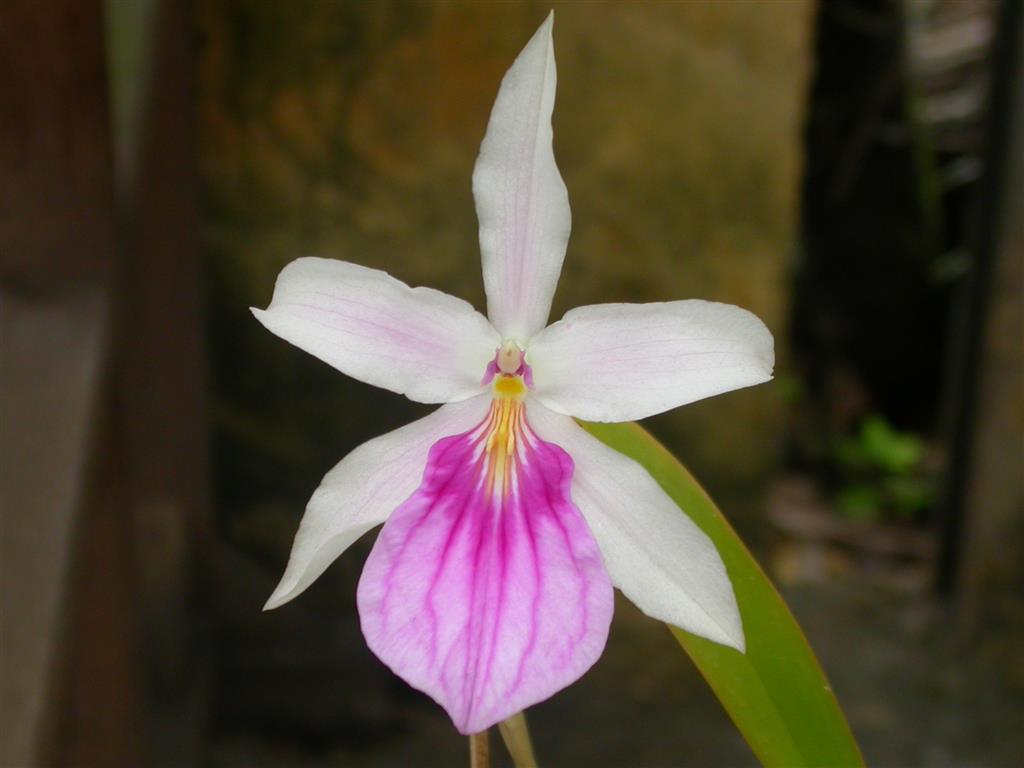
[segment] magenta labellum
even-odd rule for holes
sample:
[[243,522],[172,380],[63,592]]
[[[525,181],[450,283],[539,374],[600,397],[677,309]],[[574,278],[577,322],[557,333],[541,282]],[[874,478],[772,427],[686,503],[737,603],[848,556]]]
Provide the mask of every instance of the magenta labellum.
[[444,705],[460,732],[474,733],[548,696],[577,679],[597,660],[605,644],[613,609],[612,587],[593,536],[571,498],[572,458],[558,446],[541,440],[529,427],[521,398],[526,388],[520,377],[501,373],[494,386],[496,395],[486,419],[470,431],[440,440],[430,451],[422,484],[388,519],[365,565],[357,594],[362,627],[370,648],[400,676]]

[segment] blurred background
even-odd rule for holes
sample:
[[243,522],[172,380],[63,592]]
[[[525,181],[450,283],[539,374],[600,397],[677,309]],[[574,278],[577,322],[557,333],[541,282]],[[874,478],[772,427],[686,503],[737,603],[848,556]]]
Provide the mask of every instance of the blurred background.
[[[260,608],[282,572],[303,507],[322,476],[354,446],[423,414],[428,409],[348,379],[263,330],[247,309],[268,304],[277,272],[294,257],[312,254],[355,261],[484,305],[470,175],[500,78],[551,3],[279,2],[272,0],[7,0],[0,8],[0,441],[2,606],[0,766],[306,767],[463,765],[467,748],[439,708],[392,676],[363,645],[355,607],[355,584],[373,535],[359,542],[299,599],[267,615]],[[644,424],[693,470],[747,541],[806,629],[871,766],[1016,766],[1024,752],[1024,213],[1021,46],[1024,35],[1020,0],[794,0],[790,2],[556,3],[555,153],[570,193],[575,223],[552,317],[580,304],[700,297],[754,310],[775,333],[779,360],[775,381],[654,417]],[[756,761],[670,633],[620,600],[606,655],[579,683],[529,712],[538,754],[544,766],[752,766]]]

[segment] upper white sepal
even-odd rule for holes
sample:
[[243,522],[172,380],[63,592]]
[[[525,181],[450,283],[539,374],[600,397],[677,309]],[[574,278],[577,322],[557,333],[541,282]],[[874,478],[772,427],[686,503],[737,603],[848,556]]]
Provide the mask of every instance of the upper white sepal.
[[556,71],[552,38],[553,11],[533,36],[504,77],[494,105],[473,174],[473,191],[477,210],[484,282],[490,319],[503,337],[523,343],[546,325],[554,292],[561,270],[572,225],[567,191],[554,159],[551,118],[555,101]]

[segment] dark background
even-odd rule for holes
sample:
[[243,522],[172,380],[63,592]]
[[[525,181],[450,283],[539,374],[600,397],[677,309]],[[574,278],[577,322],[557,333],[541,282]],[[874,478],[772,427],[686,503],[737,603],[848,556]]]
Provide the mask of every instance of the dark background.
[[[427,408],[348,379],[261,329],[247,309],[268,304],[277,271],[295,257],[313,254],[355,261],[484,304],[469,176],[501,76],[547,12],[546,4],[108,0],[13,0],[0,7],[0,475],[2,483],[2,766],[426,766],[464,763],[467,749],[439,708],[392,676],[364,647],[353,592],[372,534],[345,554],[304,595],[271,614],[259,610],[282,572],[303,507],[324,473],[354,446],[423,414]],[[1021,4],[1013,0],[795,0],[791,2],[556,3],[555,36],[559,77],[554,149],[573,204],[573,233],[552,316],[585,303],[703,298],[739,304],[757,313],[775,333],[779,363],[772,383],[695,404],[645,422],[704,483],[783,592],[817,652],[871,766],[1012,766],[1024,751],[1019,725],[1024,714],[1024,303],[1021,127]],[[754,765],[753,756],[669,633],[620,599],[606,655],[580,682],[528,713],[542,765]]]

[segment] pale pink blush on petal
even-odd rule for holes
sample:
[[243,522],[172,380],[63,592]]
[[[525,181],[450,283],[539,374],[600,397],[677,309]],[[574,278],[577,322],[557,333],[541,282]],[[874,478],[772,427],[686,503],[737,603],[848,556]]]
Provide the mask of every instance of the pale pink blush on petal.
[[569,496],[574,463],[560,447],[537,438],[525,423],[519,404],[511,406],[515,444],[503,464],[488,447],[495,432],[504,441],[510,432],[501,430],[501,402],[496,401],[489,419],[471,432],[440,440],[431,450],[422,485],[387,521],[367,561],[357,591],[362,630],[371,649],[398,675],[442,704],[461,733],[478,732],[573,683],[597,660],[604,647],[613,610],[612,587],[593,536]]
[[426,403],[445,403],[465,400],[481,392],[480,375],[501,339],[492,325],[467,302],[428,288],[413,288],[382,271],[340,261],[307,257],[293,261],[279,274],[270,306],[265,310],[252,310],[256,318],[269,330],[352,377]]
[[771,333],[754,314],[732,305],[696,300],[640,304],[603,304],[575,308],[532,338],[527,355],[538,380],[533,395],[552,411],[589,421],[616,422],[640,419],[708,397],[771,380],[774,361],[774,342]]

